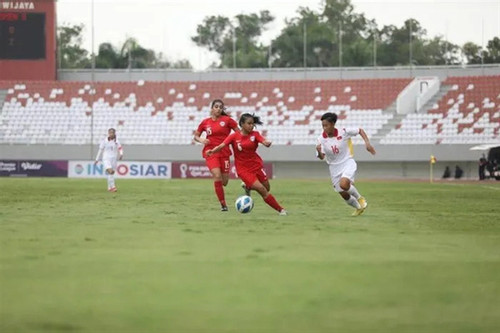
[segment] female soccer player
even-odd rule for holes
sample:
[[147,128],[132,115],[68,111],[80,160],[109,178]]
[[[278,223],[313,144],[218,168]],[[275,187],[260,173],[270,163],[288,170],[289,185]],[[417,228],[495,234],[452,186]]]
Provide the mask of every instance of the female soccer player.
[[103,139],[99,147],[99,150],[97,154],[96,159],[94,164],[96,165],[99,161],[102,153],[102,162],[106,171],[107,175],[108,189],[109,192],[116,192],[117,190],[114,179],[114,175],[117,164],[117,153],[119,153],[119,159],[122,160],[123,156],[123,150],[121,145],[116,136],[116,132],[114,128],[110,128],[108,131],[108,137]]
[[[221,205],[221,211],[227,211],[228,209],[226,204],[223,186],[227,185],[229,180],[230,160],[231,152],[229,146],[218,153],[208,156],[206,152],[220,144],[230,134],[231,130],[238,131],[238,124],[225,113],[225,106],[222,100],[216,99],[211,102],[211,116],[203,120],[199,125],[194,134],[194,140],[205,145],[202,154],[211,173],[214,181],[214,187],[216,195]],[[206,138],[201,138],[200,135],[206,131]]]
[[353,157],[352,145],[351,138],[359,134],[363,138],[367,150],[373,155],[376,153],[365,132],[362,128],[343,128],[339,130],[335,126],[337,119],[337,114],[328,112],[321,117],[323,133],[318,139],[318,143],[316,147],[317,157],[322,160],[326,157],[326,161],[329,166],[332,184],[334,188],[350,206],[356,208],[352,215],[355,216],[361,215],[365,210],[367,205],[365,198],[361,196],[353,184],[357,165]]
[[258,117],[249,113],[245,113],[240,116],[239,123],[242,132],[236,132],[227,137],[221,144],[207,151],[207,156],[211,156],[231,145],[235,156],[235,164],[238,175],[245,184],[247,188],[257,191],[263,198],[267,204],[279,212],[279,215],[287,215],[286,211],[276,200],[273,195],[269,193],[270,189],[269,181],[263,169],[263,162],[260,156],[256,152],[259,142],[267,147],[271,146],[272,142],[263,137],[260,133],[254,130],[254,126],[263,124]]

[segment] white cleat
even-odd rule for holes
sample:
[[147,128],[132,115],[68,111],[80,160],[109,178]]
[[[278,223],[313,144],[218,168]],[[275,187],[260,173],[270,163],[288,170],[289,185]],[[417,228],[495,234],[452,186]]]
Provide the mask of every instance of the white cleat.
[[286,210],[284,209],[282,209],[279,213],[280,216],[287,216],[288,214]]

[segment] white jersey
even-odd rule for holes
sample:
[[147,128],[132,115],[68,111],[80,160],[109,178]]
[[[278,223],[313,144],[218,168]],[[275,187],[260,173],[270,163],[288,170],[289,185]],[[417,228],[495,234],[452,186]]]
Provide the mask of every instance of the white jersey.
[[96,160],[99,160],[101,153],[102,155],[103,160],[114,160],[117,158],[117,154],[123,155],[123,150],[121,145],[118,139],[110,140],[106,137],[102,141],[99,147],[99,150],[96,157]]
[[353,158],[353,151],[351,138],[359,134],[359,128],[344,128],[340,129],[340,130],[336,128],[333,137],[329,137],[324,131],[318,139],[317,144],[321,144],[321,150],[325,155],[326,162],[330,165],[336,165],[341,164],[346,161]]

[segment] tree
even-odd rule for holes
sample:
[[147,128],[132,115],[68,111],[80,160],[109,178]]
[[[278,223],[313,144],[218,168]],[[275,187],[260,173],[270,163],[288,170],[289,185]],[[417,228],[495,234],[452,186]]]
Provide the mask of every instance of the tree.
[[96,62],[96,68],[110,68],[108,69],[116,68],[120,68],[120,57],[118,53],[112,44],[107,42],[108,43],[103,43],[99,45],[98,53],[95,60]]
[[161,52],[157,54],[156,59],[154,66],[156,68],[163,68],[188,69],[192,69],[192,66],[188,59],[181,59],[173,62],[166,58],[164,54]]
[[333,56],[333,46],[331,41],[335,38],[333,30],[321,21],[319,16],[313,11],[308,8],[301,7],[298,11],[299,17],[294,18],[286,21],[286,26],[272,44],[274,60],[272,65],[279,67],[302,67],[304,64],[304,28],[306,31],[306,66],[313,67],[330,66]]
[[432,39],[425,42],[424,47],[424,53],[427,60],[426,65],[444,65],[457,64],[461,63],[461,50],[459,46],[446,41],[440,36],[437,36]]
[[65,25],[58,27],[57,42],[58,46],[59,64],[59,68],[86,68],[90,67],[90,60],[88,56],[88,53],[85,49],[81,48],[82,40],[82,33],[84,28],[84,24],[76,25]]
[[476,44],[472,42],[468,42],[463,45],[462,49],[464,57],[465,57],[468,64],[480,64],[482,63],[481,56],[481,47]]
[[193,68],[188,60],[184,59],[174,62],[172,62],[164,58],[162,53],[156,54],[153,50],[142,47],[135,38],[127,38],[119,49],[108,42],[100,44],[98,53],[96,57],[96,67],[99,68],[153,68]]
[[[237,67],[267,67],[267,47],[263,45],[258,40],[268,23],[272,22],[274,18],[269,11],[265,10],[258,13],[246,14],[240,14],[235,17],[234,24],[228,17],[220,16],[211,16],[204,19],[203,23],[197,26],[197,35],[190,38],[197,46],[206,48],[219,54],[220,63],[220,67],[233,67],[233,57],[235,57]],[[237,52],[233,55],[233,44]]]
[[500,63],[500,38],[495,36],[492,40],[488,41],[484,57],[484,63]]

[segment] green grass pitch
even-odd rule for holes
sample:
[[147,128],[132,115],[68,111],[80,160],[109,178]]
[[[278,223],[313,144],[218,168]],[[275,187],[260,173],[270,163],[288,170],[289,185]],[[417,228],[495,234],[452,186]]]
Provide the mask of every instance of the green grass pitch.
[[233,205],[234,199],[243,193],[238,181],[231,181],[226,189],[230,212],[220,213],[210,180],[117,180],[118,193],[107,193],[105,180],[43,179],[0,179],[0,332],[56,331],[101,332],[338,332],[355,331],[406,332],[499,332],[500,322],[500,183],[442,184],[358,181],[357,187],[369,203],[366,213],[356,218],[350,216],[352,211],[331,188],[328,180],[272,180],[272,194],[289,210],[289,216],[279,216],[254,193],[255,209],[248,215],[237,214]]

